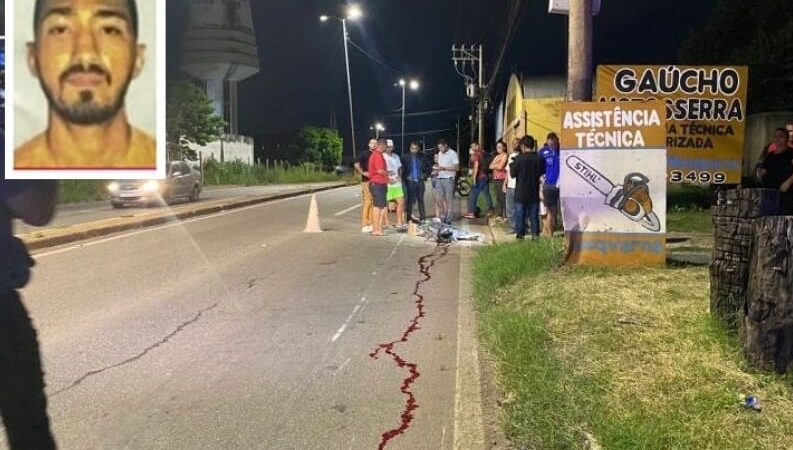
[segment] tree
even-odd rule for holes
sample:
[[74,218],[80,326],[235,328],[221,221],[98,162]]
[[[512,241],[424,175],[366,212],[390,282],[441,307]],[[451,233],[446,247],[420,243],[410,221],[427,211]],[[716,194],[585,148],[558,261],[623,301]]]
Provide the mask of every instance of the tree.
[[336,130],[326,128],[310,127],[304,127],[298,132],[294,143],[290,146],[297,162],[301,164],[309,163],[314,164],[326,169],[329,169],[341,163],[343,146],[343,140]]
[[218,138],[225,123],[223,119],[214,114],[213,105],[204,92],[189,81],[168,82],[166,97],[167,108],[166,117],[166,128],[168,155],[170,160],[179,160],[184,158],[197,159],[197,155],[189,148],[189,144],[204,145]]
[[748,100],[750,112],[758,112],[790,109],[793,105],[793,9],[789,0],[719,0],[711,21],[703,28],[695,32],[683,43],[680,54],[683,64],[748,65],[750,72]]

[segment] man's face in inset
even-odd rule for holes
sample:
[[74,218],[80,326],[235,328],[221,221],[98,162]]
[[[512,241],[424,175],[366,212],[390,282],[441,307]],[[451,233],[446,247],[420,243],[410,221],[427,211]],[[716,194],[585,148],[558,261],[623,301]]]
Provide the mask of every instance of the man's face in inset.
[[139,74],[143,66],[144,45],[138,45],[129,0],[41,0],[34,42],[28,44],[28,66],[38,79],[52,109],[66,121],[82,125],[98,125],[110,119],[123,108],[125,96],[131,80]]

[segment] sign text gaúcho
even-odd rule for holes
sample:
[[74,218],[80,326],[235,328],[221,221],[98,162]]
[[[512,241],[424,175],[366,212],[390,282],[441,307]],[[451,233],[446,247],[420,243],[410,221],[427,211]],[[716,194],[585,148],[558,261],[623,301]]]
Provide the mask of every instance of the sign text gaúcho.
[[608,65],[598,67],[596,100],[602,101],[651,100],[664,100],[666,104],[666,116],[668,120],[668,134],[666,146],[669,152],[669,182],[674,183],[737,184],[741,182],[748,86],[748,68],[741,66],[624,66]]

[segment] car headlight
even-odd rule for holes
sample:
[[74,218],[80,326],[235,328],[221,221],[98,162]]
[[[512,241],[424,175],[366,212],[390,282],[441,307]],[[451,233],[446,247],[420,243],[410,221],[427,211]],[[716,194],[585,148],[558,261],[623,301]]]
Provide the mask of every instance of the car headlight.
[[120,187],[119,183],[115,182],[112,182],[108,184],[107,188],[109,192],[114,193],[119,191],[120,189]]
[[151,180],[149,181],[148,181],[142,186],[142,190],[146,192],[158,192],[160,187],[159,181]]

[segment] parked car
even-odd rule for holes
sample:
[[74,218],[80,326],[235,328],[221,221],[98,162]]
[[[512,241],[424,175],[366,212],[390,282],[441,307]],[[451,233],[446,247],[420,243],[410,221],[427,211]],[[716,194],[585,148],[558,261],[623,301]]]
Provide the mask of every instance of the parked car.
[[167,176],[165,180],[122,180],[111,182],[108,186],[108,190],[111,196],[111,205],[116,208],[120,208],[128,206],[146,206],[167,204],[178,199],[184,199],[195,202],[199,199],[202,189],[202,176],[200,172],[190,167],[189,163],[184,161],[177,161],[168,163]]

